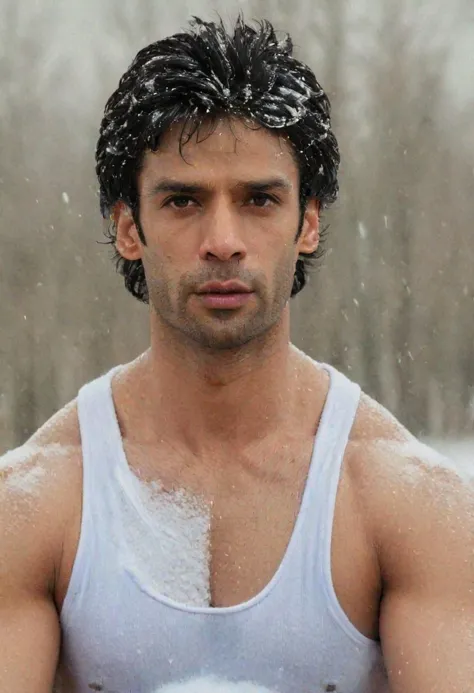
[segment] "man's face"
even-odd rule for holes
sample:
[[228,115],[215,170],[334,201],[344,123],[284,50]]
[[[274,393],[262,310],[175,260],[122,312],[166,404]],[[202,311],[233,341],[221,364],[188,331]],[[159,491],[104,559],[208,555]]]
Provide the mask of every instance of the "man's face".
[[[316,202],[310,203],[306,212],[301,235],[295,242],[300,216],[298,170],[288,142],[264,129],[252,129],[241,122],[223,120],[211,134],[204,128],[183,147],[183,157],[178,149],[181,126],[173,128],[164,136],[156,153],[147,151],[138,181],[141,226],[147,243],[141,244],[135,224],[123,206],[116,213],[118,250],[125,257],[143,261],[151,306],[159,320],[200,345],[212,349],[236,348],[266,333],[279,321],[290,296],[298,252],[312,252],[318,243],[318,211]],[[228,282],[239,282],[234,287]]]

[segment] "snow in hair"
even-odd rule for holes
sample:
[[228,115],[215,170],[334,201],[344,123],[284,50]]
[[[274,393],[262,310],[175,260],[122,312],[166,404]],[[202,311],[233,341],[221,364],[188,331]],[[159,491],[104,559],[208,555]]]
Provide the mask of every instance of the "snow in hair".
[[[139,51],[106,105],[96,150],[96,170],[100,187],[100,205],[104,218],[109,218],[114,205],[120,200],[130,208],[137,222],[139,206],[137,177],[146,150],[158,151],[162,136],[176,123],[182,125],[180,144],[184,144],[200,130],[203,124],[216,123],[223,117],[237,117],[250,125],[276,131],[285,137],[293,149],[300,173],[300,196],[303,204],[308,197],[315,197],[323,208],[335,201],[338,193],[337,173],[340,159],[337,141],[331,129],[330,102],[311,69],[293,56],[293,45],[289,34],[279,40],[271,23],[263,20],[254,28],[247,25],[240,16],[229,34],[222,23],[205,22],[195,17],[187,30],[151,44]],[[148,296],[141,261],[123,261],[116,255],[117,269],[124,275],[127,289],[138,299],[147,302]],[[299,263],[292,296],[305,285],[304,258]],[[113,224],[109,234],[110,243],[115,243]]]

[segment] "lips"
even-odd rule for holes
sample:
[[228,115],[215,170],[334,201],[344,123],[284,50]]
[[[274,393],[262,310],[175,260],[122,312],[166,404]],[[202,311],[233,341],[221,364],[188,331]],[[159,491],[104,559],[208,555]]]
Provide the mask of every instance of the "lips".
[[220,282],[215,281],[206,283],[198,290],[197,294],[220,294],[251,293],[251,289],[244,284],[238,281],[230,280],[232,281]]
[[239,308],[246,304],[253,294],[252,290],[243,283],[236,281],[228,281],[224,282],[209,282],[201,286],[197,293],[204,305],[209,309],[226,310],[231,310]]

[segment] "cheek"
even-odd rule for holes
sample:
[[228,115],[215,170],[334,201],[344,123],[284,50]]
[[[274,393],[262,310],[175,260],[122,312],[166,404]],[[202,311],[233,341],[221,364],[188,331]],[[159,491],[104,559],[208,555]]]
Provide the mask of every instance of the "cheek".
[[296,250],[293,236],[288,237],[288,227],[283,234],[280,228],[269,228],[259,234],[257,232],[254,237],[249,239],[247,248],[250,254],[254,255],[262,262],[271,262],[272,264],[280,262],[283,258],[290,258],[295,254]]
[[174,296],[180,293],[183,289],[183,282],[189,268],[185,264],[182,257],[182,253],[165,246],[161,246],[154,245],[153,247],[147,246],[143,255],[143,262],[146,280],[148,285],[161,293],[170,296]]
[[280,247],[280,252],[277,258],[273,260],[272,264],[273,268],[272,276],[273,285],[285,285],[289,282],[291,282],[295,272],[296,262],[298,255],[293,244],[285,244],[282,250]]
[[147,234],[147,245],[145,250],[148,253],[149,261],[168,269],[183,267],[191,261],[193,249],[192,244],[192,238],[188,237],[184,234],[177,231],[172,233],[169,229],[163,230],[155,226],[153,233]]
[[291,239],[286,239],[283,244],[283,246],[280,253],[280,257],[282,261],[290,264],[295,263],[298,257],[298,247],[293,236]]
[[149,286],[151,286],[166,283],[169,281],[168,276],[167,263],[160,248],[148,244],[143,251],[142,259],[146,280]]

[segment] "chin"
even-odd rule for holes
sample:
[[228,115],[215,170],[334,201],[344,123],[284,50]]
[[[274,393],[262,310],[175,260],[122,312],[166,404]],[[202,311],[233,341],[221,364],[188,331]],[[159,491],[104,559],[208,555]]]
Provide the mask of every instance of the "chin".
[[219,352],[232,351],[244,348],[246,346],[251,344],[252,342],[256,342],[260,335],[250,335],[252,336],[240,335],[225,336],[219,335],[210,335],[208,339],[200,340],[199,343],[202,347],[211,351]]
[[261,337],[267,330],[263,329],[261,325],[238,325],[234,324],[233,326],[222,324],[214,328],[209,325],[197,324],[193,328],[183,331],[198,345],[206,349],[217,351],[222,351],[236,349],[240,348],[253,341]]

